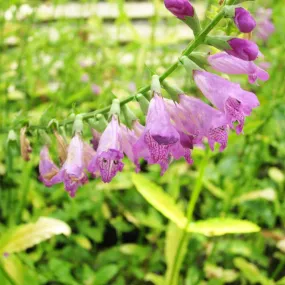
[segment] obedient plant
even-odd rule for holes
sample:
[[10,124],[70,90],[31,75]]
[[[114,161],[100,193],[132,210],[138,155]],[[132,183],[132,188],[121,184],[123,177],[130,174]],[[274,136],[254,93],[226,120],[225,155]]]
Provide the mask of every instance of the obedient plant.
[[[186,23],[194,32],[196,39],[186,48],[178,62],[173,64],[166,72],[159,77],[155,75],[150,86],[140,89],[138,94],[133,95],[117,104],[118,109],[126,110],[126,103],[134,99],[138,101],[143,112],[146,116],[146,122],[144,126],[128,112],[124,111],[126,126],[120,121],[120,111],[114,112],[113,107],[77,116],[76,119],[68,119],[58,126],[63,129],[66,124],[74,123],[73,136],[69,143],[57,130],[53,130],[58,144],[59,167],[54,163],[49,153],[49,144],[45,143],[40,152],[39,179],[48,187],[61,182],[73,198],[78,188],[88,182],[88,176],[109,183],[117,173],[123,170],[124,165],[123,161],[124,155],[136,165],[136,171],[140,171],[140,160],[144,159],[149,164],[160,164],[162,176],[172,161],[184,157],[189,164],[193,163],[191,156],[192,150],[197,146],[203,146],[206,139],[212,151],[218,143],[221,152],[227,147],[229,129],[236,129],[237,134],[242,133],[246,117],[259,105],[259,101],[254,93],[242,89],[240,85],[203,69],[189,59],[193,50],[203,43],[216,47],[222,51],[204,58],[215,71],[230,74],[246,74],[250,83],[254,84],[258,80],[265,81],[269,79],[269,75],[254,62],[260,53],[257,45],[252,41],[235,36],[222,36],[208,35],[212,28],[224,17],[231,18],[241,33],[251,33],[256,26],[256,21],[249,12],[242,7],[233,5],[243,3],[232,0],[226,1],[220,12],[212,22],[209,28],[202,30],[193,5],[187,0],[165,0],[165,7],[180,20]],[[173,88],[166,83],[165,79],[181,64],[182,63],[195,83],[205,97],[205,101],[186,95],[183,91]],[[271,11],[258,10],[257,34],[265,41],[275,28],[270,21]],[[32,132],[32,128],[25,126],[21,130],[21,152],[24,159],[29,161],[31,149],[26,133]],[[83,123],[87,118],[93,137],[89,143],[83,141]],[[171,96],[172,100],[166,99],[160,88],[160,82]],[[109,122],[103,125],[104,113],[110,108]],[[98,86],[92,84],[92,92],[96,94],[100,93]],[[145,94],[151,90],[151,98],[150,102],[146,99]],[[87,82],[89,76],[83,75],[82,81]]]
[[[45,143],[40,153],[39,178],[47,187],[62,182],[72,198],[79,187],[88,182],[88,179],[101,179],[106,183],[110,183],[116,174],[124,169],[123,159],[124,155],[136,166],[136,171],[140,171],[140,160],[144,159],[149,164],[160,164],[162,176],[172,161],[183,157],[189,165],[193,163],[191,156],[192,150],[199,145],[203,147],[206,139],[212,151],[218,143],[221,152],[227,147],[229,129],[236,129],[237,134],[242,133],[246,117],[259,105],[259,101],[254,93],[242,89],[240,85],[206,70],[209,66],[216,71],[228,74],[246,74],[250,83],[255,83],[258,79],[265,81],[269,79],[268,73],[253,62],[260,53],[258,47],[254,42],[239,37],[208,35],[223,17],[231,19],[242,33],[249,33],[253,31],[256,25],[256,21],[249,12],[239,5],[244,1],[225,0],[221,10],[208,27],[203,30],[197,17],[194,6],[187,0],[164,0],[165,7],[180,20],[186,23],[194,31],[195,39],[184,51],[181,58],[160,76],[154,75],[152,79],[151,85],[140,89],[138,94],[132,95],[123,101],[113,100],[112,106],[89,113],[81,114],[67,119],[61,123],[50,123],[46,129],[54,132],[57,141],[60,166],[56,165],[51,158],[49,152],[49,144]],[[205,97],[205,101],[187,95],[181,90],[169,84],[165,79],[176,69],[181,65],[185,67],[190,77]],[[21,133],[21,152],[24,159],[28,161],[31,148],[26,132],[31,132],[38,127],[23,126]],[[146,117],[145,125],[142,125],[125,104],[136,99]],[[215,54],[196,57],[193,52],[201,43],[216,47],[222,51]],[[58,129],[62,132],[65,126],[73,122],[73,136],[68,146],[65,136],[60,135]],[[90,143],[84,142],[83,137],[84,122],[88,122],[92,135]],[[270,12],[262,14],[260,9],[258,23],[262,22],[269,26]],[[165,98],[161,88],[161,84],[170,96],[172,100]],[[126,124],[121,123],[121,113],[123,113]],[[98,93],[98,88],[92,85],[93,93]],[[145,95],[150,90],[150,103]],[[104,115],[109,111],[108,123]],[[199,59],[196,63],[188,57]],[[203,62],[203,68],[196,64]]]
[[[224,151],[228,143],[228,133],[231,129],[235,129],[237,134],[242,133],[246,117],[250,115],[253,109],[259,106],[259,100],[254,93],[242,89],[240,85],[211,72],[213,70],[228,74],[247,74],[250,83],[255,83],[258,79],[265,81],[269,79],[269,75],[254,62],[260,54],[258,46],[252,41],[242,38],[238,35],[208,35],[223,18],[230,18],[242,33],[251,33],[256,26],[256,22],[249,12],[242,7],[233,4],[243,4],[243,0],[233,0],[221,1],[220,11],[210,22],[206,27],[201,28],[194,6],[187,0],[164,0],[165,7],[181,21],[188,25],[193,31],[195,38],[185,49],[179,59],[175,62],[161,75],[153,75],[151,84],[140,89],[134,94],[121,101],[114,99],[112,105],[89,113],[73,115],[61,122],[54,119],[46,126],[31,126],[27,124],[22,124],[20,133],[21,153],[25,161],[30,159],[31,146],[26,134],[38,133],[42,130],[55,134],[58,146],[59,166],[54,163],[49,153],[50,142],[45,139],[40,153],[39,174],[39,180],[49,187],[58,183],[63,183],[67,192],[74,197],[78,188],[92,179],[100,179],[105,183],[109,183],[124,167],[124,156],[134,163],[136,171],[140,171],[140,160],[144,159],[149,165],[158,164],[161,168],[161,175],[163,175],[172,161],[184,158],[188,164],[193,164],[192,152],[197,146],[207,148],[205,140],[213,152],[217,142],[220,151]],[[185,66],[190,81],[194,83],[204,96],[200,99],[188,95],[180,89],[169,84],[167,79],[177,68]],[[264,15],[259,11],[259,18],[257,22],[257,33],[264,41],[274,29],[270,20],[270,11]],[[139,105],[143,114],[146,118],[139,121],[126,106],[131,101],[136,101]],[[201,44],[215,47],[212,55],[198,56],[193,53]],[[174,262],[168,285],[177,284],[179,265]],[[64,134],[67,126],[73,124],[72,135],[69,145]],[[89,138],[89,143],[85,142],[84,124],[87,124],[92,134]],[[91,93],[98,95],[101,89],[93,83]],[[193,212],[190,211],[183,234],[184,238]],[[161,86],[167,91],[172,100],[166,98]],[[185,239],[181,238],[179,242],[182,249]],[[176,259],[182,258],[178,249]],[[82,81],[88,81],[89,77],[83,76]],[[104,116],[109,112],[108,118]],[[221,51],[217,53],[216,48]]]

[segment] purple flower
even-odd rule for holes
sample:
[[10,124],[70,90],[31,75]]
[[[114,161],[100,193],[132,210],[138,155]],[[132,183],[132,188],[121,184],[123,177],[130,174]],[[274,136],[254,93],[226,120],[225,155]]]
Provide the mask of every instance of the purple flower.
[[253,42],[248,40],[238,38],[234,38],[230,40],[229,39],[228,43],[232,49],[230,50],[226,50],[227,53],[238,58],[243,59],[241,60],[251,61],[255,60],[258,56],[259,52],[258,46]]
[[252,84],[256,82],[258,78],[259,79],[263,81],[267,81],[269,78],[269,74],[264,70],[259,67],[252,62],[250,61],[245,61],[241,59],[232,56],[224,52],[222,52],[208,57],[208,61],[211,66],[216,70],[224,73],[231,74],[247,74],[248,76],[249,82]]
[[100,174],[104,183],[110,182],[117,172],[123,170],[124,164],[120,161],[123,159],[122,140],[120,132],[120,128],[117,116],[113,115],[112,119],[103,133],[100,140],[96,155],[92,159],[88,167],[88,171],[95,175],[99,173]]
[[101,93],[101,89],[98,85],[94,84],[91,85],[91,90],[94,95],[99,95]]
[[[139,134],[136,134],[135,130],[131,130],[124,125],[122,123],[120,126],[121,131],[122,143],[123,152],[127,155],[126,156],[136,165],[136,169],[137,173],[140,169],[140,166],[137,160],[136,161],[136,156],[134,150],[134,146],[137,141],[138,141],[139,137],[140,136],[138,135],[142,133],[139,130]],[[137,130],[138,127],[140,129],[141,127],[143,128],[138,121],[135,121],[133,124]]]
[[69,193],[71,197],[74,197],[78,187],[86,183],[88,180],[86,173],[84,171],[84,146],[83,142],[79,133],[77,133],[72,139],[69,145],[68,150],[67,158],[60,171],[52,180],[52,182],[64,182],[65,188]]
[[85,142],[83,142],[83,164],[85,169],[87,169],[92,159],[96,154],[96,153],[92,146],[89,144]]
[[256,27],[256,23],[254,19],[250,13],[245,9],[241,7],[239,7],[235,9],[235,14],[234,21],[238,29],[243,33],[248,33],[252,32],[255,27]]
[[81,82],[86,83],[89,81],[89,75],[86,73],[84,73],[81,78]]
[[187,0],[164,0],[165,7],[173,14],[178,18],[184,20],[186,16],[190,17],[193,17],[194,15],[194,9],[190,2]]
[[167,170],[171,157],[178,159],[184,156],[188,163],[192,163],[191,154],[190,150],[183,147],[180,142],[180,134],[170,122],[170,117],[166,109],[165,102],[159,94],[155,93],[150,103],[146,120],[146,125],[139,139],[133,147],[135,153],[137,164],[140,157],[143,157],[150,164],[159,164],[161,167],[161,175]]
[[52,178],[59,173],[59,169],[55,164],[50,157],[49,152],[48,146],[46,145],[41,149],[40,156],[39,171],[40,175],[39,176],[39,180],[44,183],[45,186],[50,187],[54,184],[57,182],[52,182]]
[[135,92],[136,90],[136,86],[135,82],[130,82],[128,88],[130,92]]
[[256,32],[257,37],[264,41],[265,43],[271,35],[271,34],[275,32],[275,27],[271,20],[272,14],[272,9],[269,9],[259,8],[256,14],[257,21],[257,25]]
[[225,113],[228,123],[231,128],[234,128],[233,122],[237,121],[239,123],[236,129],[237,134],[241,133],[243,129],[245,117],[250,115],[253,108],[259,106],[259,102],[255,94],[251,92],[246,91],[241,88],[239,84],[233,83],[219,76],[210,73],[205,71],[194,70],[194,80],[197,85],[202,92],[209,101],[214,104],[217,108]]
[[183,94],[179,96],[179,100],[180,104],[176,104],[169,100],[167,100],[167,108],[174,123],[177,128],[182,134],[182,142],[190,144],[202,144],[203,137],[207,138],[211,149],[214,150],[214,146],[216,142],[220,144],[220,151],[222,151],[226,148],[227,144],[228,137],[227,128],[227,121],[225,115],[221,112],[213,108],[207,104],[196,98],[188,96]]
[[96,130],[92,128],[91,127],[92,136],[92,140],[90,142],[92,145],[94,150],[96,151],[98,149],[99,143],[101,136],[101,134]]

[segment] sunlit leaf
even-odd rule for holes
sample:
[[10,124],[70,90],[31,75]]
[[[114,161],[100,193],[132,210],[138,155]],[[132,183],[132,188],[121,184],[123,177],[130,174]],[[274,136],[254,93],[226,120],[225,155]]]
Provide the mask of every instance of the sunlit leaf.
[[70,234],[71,230],[69,226],[64,222],[53,218],[42,217],[35,223],[31,223],[19,226],[10,231],[3,236],[0,241],[0,254],[7,253],[19,252],[31,247],[41,242],[50,238],[55,235],[63,234],[67,236]]
[[270,201],[274,201],[276,198],[276,194],[274,189],[272,188],[266,188],[266,189],[249,192],[244,194],[239,197],[235,198],[233,201],[234,204],[240,203],[248,201],[260,199],[264,199]]
[[166,217],[178,225],[182,227],[186,224],[186,219],[183,213],[177,205],[172,197],[163,191],[163,189],[146,178],[142,175],[138,174],[133,174],[132,179],[135,186],[138,191],[149,203]]
[[208,236],[219,236],[227,234],[232,234],[251,233],[260,231],[260,228],[255,224],[249,221],[227,218],[213,218],[215,219],[210,219],[202,221],[199,221],[191,223],[188,229],[189,232],[198,233]]
[[95,280],[93,284],[100,285],[110,284],[109,281],[114,278],[114,276],[118,273],[119,269],[120,268],[116,265],[110,264],[111,265],[107,265],[99,269],[95,274]]
[[271,167],[268,172],[269,175],[271,179],[278,183],[283,183],[284,179],[284,175],[282,171],[279,169],[275,167]]
[[145,282],[146,281],[152,282],[152,284],[157,285],[164,285],[166,284],[164,279],[163,277],[153,273],[149,273],[145,276],[144,280],[145,278]]
[[242,258],[235,258],[234,260],[234,264],[241,272],[244,277],[248,280],[250,284],[257,284],[268,285],[272,285],[275,283],[271,280],[270,280],[262,274],[257,266],[253,264]]
[[234,270],[227,269],[220,267],[217,266],[213,264],[207,263],[204,268],[205,273],[208,279],[218,279],[223,281],[224,282],[231,283],[235,281],[238,277],[238,273]]

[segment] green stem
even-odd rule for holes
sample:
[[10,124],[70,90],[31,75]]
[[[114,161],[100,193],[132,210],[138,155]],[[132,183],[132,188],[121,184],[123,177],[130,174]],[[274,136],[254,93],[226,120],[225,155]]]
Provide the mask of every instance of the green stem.
[[[181,56],[188,56],[199,46],[204,43],[207,36],[212,30],[220,21],[224,16],[224,11],[223,7],[213,20],[204,28],[188,46],[182,53]],[[159,78],[161,83],[170,75],[179,67],[180,63],[179,58],[175,63],[170,66]],[[82,114],[83,120],[91,118],[98,114],[105,114],[109,112],[111,105],[107,106],[107,107],[93,111],[88,113]],[[150,85],[148,85],[140,89],[139,89],[137,93],[128,97],[120,102],[121,106],[126,104],[131,101],[135,99],[136,95],[140,93],[144,94],[150,91]],[[58,124],[62,126],[73,123],[75,119],[71,118],[63,121]],[[32,130],[39,129],[47,129],[47,126],[36,125],[38,126],[32,126],[28,127]],[[236,0],[230,0],[226,3],[231,6]]]
[[[178,279],[181,265],[182,265],[183,261],[182,259],[179,263],[180,258],[181,260],[182,248],[188,244],[188,233],[187,229],[190,225],[192,221],[193,215],[194,210],[200,194],[202,189],[204,173],[208,162],[209,155],[209,151],[207,150],[205,154],[204,158],[201,163],[200,166],[197,179],[195,185],[191,198],[188,205],[187,214],[187,221],[185,225],[183,233],[179,242],[175,256],[173,265],[172,270],[170,273],[170,277],[167,284],[170,285],[175,285],[178,283]],[[174,279],[177,278],[177,280]]]

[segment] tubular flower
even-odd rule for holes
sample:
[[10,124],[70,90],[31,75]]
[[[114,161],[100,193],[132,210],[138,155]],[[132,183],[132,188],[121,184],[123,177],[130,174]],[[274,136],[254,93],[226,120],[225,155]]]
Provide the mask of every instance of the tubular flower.
[[242,59],[242,60],[251,61],[255,60],[258,56],[259,52],[258,46],[253,42],[248,40],[238,38],[234,38],[228,41],[229,46],[230,44],[231,50],[226,50],[227,53],[235,57]]
[[193,17],[195,12],[194,13],[194,9],[190,2],[187,0],[164,0],[165,7],[174,15],[178,18],[184,20],[186,16],[190,17]]
[[94,150],[96,151],[98,149],[99,143],[101,136],[101,134],[96,130],[92,128],[91,127],[92,136],[92,140],[90,142],[92,145]]
[[[134,130],[132,130],[128,129],[125,125],[121,124],[120,126],[122,139],[122,145],[123,151],[126,155],[136,166],[136,169],[137,173],[140,169],[140,166],[137,160],[136,159],[134,151],[134,146],[137,141],[139,137]],[[134,124],[141,126],[138,121],[135,121]]]
[[170,121],[170,117],[166,109],[165,103],[159,94],[155,93],[153,98],[150,103],[146,121],[146,126],[141,136],[134,146],[134,150],[137,161],[136,164],[138,163],[138,158],[143,157],[150,164],[159,164],[161,167],[161,175],[167,170],[171,156],[177,159],[184,156],[188,163],[192,163],[190,149],[184,149],[180,142],[180,137],[179,133]]
[[101,136],[99,144],[96,155],[93,157],[88,166],[88,171],[94,175],[100,174],[102,178],[103,182],[107,183],[111,181],[118,171],[122,171],[124,166],[124,165],[121,161],[123,158],[122,140],[120,132],[120,128],[117,116],[113,115],[111,121]]
[[167,105],[171,115],[171,119],[176,123],[178,117],[178,127],[182,132],[184,134],[183,138],[190,143],[192,137],[192,144],[201,144],[204,136],[207,138],[211,149],[214,150],[214,146],[216,142],[220,144],[220,151],[222,151],[226,148],[227,144],[228,137],[227,128],[227,121],[225,115],[221,112],[213,108],[207,104],[196,98],[184,95],[179,95],[179,100],[180,104],[175,104],[171,101],[169,99]]
[[275,27],[271,20],[272,14],[272,9],[269,9],[259,8],[256,14],[257,22],[256,34],[258,38],[259,38],[265,42],[266,42],[271,35],[275,32]]
[[50,157],[49,152],[48,146],[46,145],[45,144],[41,150],[40,155],[39,171],[40,175],[39,176],[39,180],[44,183],[45,186],[50,187],[56,183],[60,182],[53,182],[52,180],[54,176],[58,174],[59,170],[59,169],[55,164]]
[[232,56],[224,52],[209,56],[208,59],[209,64],[216,70],[224,73],[231,74],[246,74],[248,75],[248,79],[251,84],[253,84],[259,79],[263,81],[267,81],[269,79],[269,75],[266,71],[262,69],[252,62],[246,61],[243,60]]
[[84,171],[84,146],[80,134],[76,133],[69,144],[67,158],[60,171],[51,181],[56,183],[60,182],[64,182],[65,188],[69,193],[71,197],[74,197],[78,187],[86,183],[88,180],[86,173]]
[[235,10],[235,14],[234,21],[238,29],[243,33],[249,33],[253,31],[256,26],[256,22],[250,13],[245,9],[241,7],[237,7]]
[[253,108],[259,106],[259,102],[255,94],[251,92],[246,91],[241,88],[239,84],[233,83],[219,76],[210,73],[205,71],[194,70],[194,80],[197,85],[207,99],[212,103],[220,110],[224,112],[228,123],[231,128],[234,128],[233,122],[237,121],[239,123],[236,129],[237,134],[241,133],[243,129],[245,117],[250,115]]

